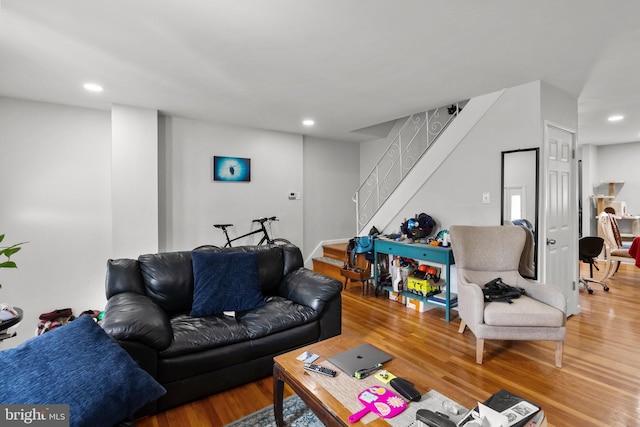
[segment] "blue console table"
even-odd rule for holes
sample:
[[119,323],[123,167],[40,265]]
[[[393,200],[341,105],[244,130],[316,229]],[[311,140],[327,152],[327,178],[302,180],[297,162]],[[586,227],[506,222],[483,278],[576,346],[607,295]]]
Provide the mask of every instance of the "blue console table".
[[[430,304],[445,308],[446,318],[446,322],[450,321],[450,309],[457,306],[457,302],[451,303],[450,278],[450,266],[455,263],[451,247],[445,248],[432,246],[425,244],[406,242],[399,242],[380,238],[374,240],[374,259],[378,260],[378,254],[387,254],[402,257],[426,261],[444,265],[446,273],[446,294],[445,303],[430,300],[426,297],[404,290],[400,292],[401,295]],[[377,287],[378,282],[378,269],[374,268],[374,279]],[[384,286],[383,289],[393,293],[393,287]]]

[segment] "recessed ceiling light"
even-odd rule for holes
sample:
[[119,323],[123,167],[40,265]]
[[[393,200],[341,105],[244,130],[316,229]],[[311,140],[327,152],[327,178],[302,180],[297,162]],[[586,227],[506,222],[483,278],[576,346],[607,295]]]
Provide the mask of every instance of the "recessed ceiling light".
[[313,126],[315,123],[315,121],[311,119],[306,119],[301,123],[306,126]]
[[103,91],[103,87],[101,85],[93,83],[86,83],[82,86],[88,91],[95,92],[101,92]]
[[619,121],[624,119],[624,116],[620,115],[613,115],[608,118],[608,121],[615,122],[615,121]]

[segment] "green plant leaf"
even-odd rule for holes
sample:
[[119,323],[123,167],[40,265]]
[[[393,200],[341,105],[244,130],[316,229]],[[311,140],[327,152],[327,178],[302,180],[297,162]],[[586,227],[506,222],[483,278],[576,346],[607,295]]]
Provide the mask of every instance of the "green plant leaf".
[[10,257],[14,254],[21,250],[21,248],[19,247],[15,247],[15,245],[8,248],[7,248],[3,251],[5,256],[8,258]]
[[6,261],[1,263],[0,264],[0,268],[17,268],[17,266],[15,262],[11,261]]
[[[15,262],[11,261],[11,256],[20,251],[23,244],[28,242],[22,242],[11,245],[7,247],[0,247],[0,257],[5,257],[6,261],[0,263],[0,268],[18,268]],[[0,234],[0,242],[4,241],[5,234]]]

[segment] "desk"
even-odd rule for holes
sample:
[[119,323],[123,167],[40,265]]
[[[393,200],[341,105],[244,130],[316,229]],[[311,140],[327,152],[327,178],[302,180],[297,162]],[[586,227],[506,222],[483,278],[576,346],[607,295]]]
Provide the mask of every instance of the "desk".
[[[404,242],[400,242],[384,239],[374,239],[374,259],[378,260],[378,254],[387,254],[441,264],[445,266],[446,275],[445,273],[446,296],[445,303],[440,303],[407,291],[402,291],[401,294],[407,297],[445,308],[446,317],[446,321],[450,322],[450,309],[458,305],[450,302],[450,267],[454,263],[453,253],[451,248],[436,247],[425,244]],[[374,282],[377,287],[378,281],[378,269],[374,268]],[[389,292],[394,290],[390,287],[382,287]]]

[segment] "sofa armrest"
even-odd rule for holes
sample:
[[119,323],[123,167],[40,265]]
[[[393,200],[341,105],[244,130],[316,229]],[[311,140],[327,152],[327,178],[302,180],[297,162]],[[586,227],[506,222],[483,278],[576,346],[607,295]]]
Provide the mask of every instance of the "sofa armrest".
[[305,268],[300,268],[291,272],[284,277],[277,289],[277,294],[296,303],[310,307],[321,313],[324,309],[326,303],[330,301],[340,294],[342,289],[342,283],[337,280],[310,270]]
[[139,342],[158,351],[166,349],[173,340],[173,332],[167,314],[147,296],[129,292],[115,294],[107,302],[102,323],[102,327],[111,337],[120,341],[130,341]]

